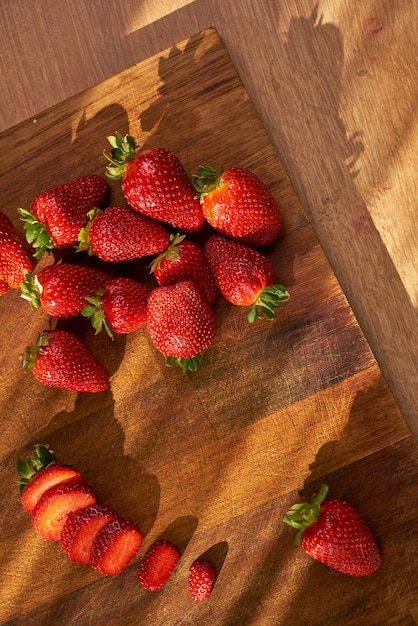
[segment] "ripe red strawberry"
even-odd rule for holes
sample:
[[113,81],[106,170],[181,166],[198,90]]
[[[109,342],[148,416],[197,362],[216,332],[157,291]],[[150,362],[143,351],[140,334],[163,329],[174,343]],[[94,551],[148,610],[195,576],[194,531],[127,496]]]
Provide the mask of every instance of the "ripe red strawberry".
[[32,309],[42,306],[46,313],[56,318],[68,318],[80,315],[82,310],[86,303],[85,296],[94,296],[97,290],[105,287],[110,278],[108,274],[98,269],[80,265],[62,264],[55,264],[43,268],[36,276],[28,275],[26,279],[21,285],[22,297],[28,300]]
[[24,279],[27,273],[30,273],[33,269],[33,262],[23,242],[10,219],[4,213],[0,211],[0,295],[4,294],[11,288],[18,288],[20,284]]
[[44,331],[39,334],[35,345],[27,348],[22,356],[23,366],[30,370],[37,379],[43,384],[50,387],[55,387],[67,390],[80,392],[84,391],[91,392],[99,392],[105,390],[109,385],[108,375],[102,366],[93,356],[80,340],[71,333],[63,330]]
[[70,182],[53,187],[43,192],[32,201],[29,209],[18,209],[23,218],[27,241],[34,246],[37,258],[41,257],[45,251],[55,248],[64,248],[71,247],[77,240],[80,229],[84,227],[88,219],[87,214],[93,207],[100,207],[104,204],[109,192],[109,187],[106,178],[92,174],[80,177]]
[[107,524],[117,518],[117,513],[110,507],[96,504],[69,513],[60,535],[60,543],[62,548],[66,554],[72,561],[84,564],[88,564],[90,561],[91,548],[99,531]]
[[213,273],[217,285],[224,298],[235,305],[250,307],[247,315],[248,321],[252,323],[263,315],[268,319],[273,319],[275,315],[275,309],[281,307],[281,303],[289,300],[289,294],[283,286],[275,283],[275,272],[270,260],[260,252],[231,240],[221,235],[212,235],[207,241],[205,247],[205,254]]
[[256,247],[263,247],[273,242],[281,232],[282,226],[282,219],[277,205],[273,197],[264,184],[254,173],[244,168],[234,167],[224,170],[217,170],[208,166],[201,166],[194,178],[195,188],[201,199],[203,214],[208,223],[217,231],[246,245]]
[[103,289],[97,291],[95,296],[85,298],[89,304],[85,305],[81,312],[83,316],[90,318],[93,326],[97,334],[104,327],[109,336],[113,337],[113,333],[124,334],[135,331],[146,323],[147,315],[147,303],[151,290],[129,278],[121,277],[110,280]]
[[310,503],[302,503],[294,505],[282,519],[287,524],[299,531],[296,539],[297,543],[301,542],[302,547],[306,553],[315,559],[342,573],[353,576],[365,576],[371,574],[377,570],[381,562],[381,556],[376,542],[368,526],[357,510],[352,505],[340,500],[331,500],[323,502],[329,489],[326,485],[322,485],[318,493],[313,496]]
[[180,553],[177,547],[169,541],[165,540],[157,540],[149,547],[141,563],[138,574],[138,580],[142,587],[149,591],[158,591],[164,586],[178,563],[180,558]]
[[108,576],[117,574],[124,570],[138,552],[142,544],[142,536],[138,528],[133,522],[117,518],[103,526],[97,534],[90,551],[90,565],[103,574]]
[[163,148],[155,148],[139,152],[134,137],[127,135],[123,137],[119,132],[108,138],[112,148],[111,155],[105,154],[110,163],[107,167],[107,176],[112,179],[121,179],[121,186],[125,197],[130,206],[140,213],[157,220],[168,224],[184,232],[194,232],[203,228],[204,220],[199,200],[195,198],[194,190],[179,159],[171,152]]
[[216,579],[216,569],[212,563],[203,559],[196,559],[189,568],[189,590],[192,596],[195,601],[205,601],[211,593]]
[[152,342],[161,353],[166,357],[167,365],[171,366],[177,364],[185,371],[195,371],[198,367],[198,356],[212,344],[216,328],[215,317],[210,305],[197,286],[191,281],[182,281],[174,285],[159,287],[153,290],[148,300],[147,326]]
[[90,220],[85,229],[80,230],[78,250],[88,250],[89,254],[94,254],[103,261],[114,262],[125,262],[151,255],[159,254],[169,246],[170,238],[170,233],[163,225],[155,220],[140,214],[128,207],[114,206],[98,212],[94,211],[89,216]]
[[217,290],[213,275],[202,249],[195,243],[184,239],[185,235],[171,235],[171,245],[155,259],[151,265],[151,270],[160,286],[172,285],[183,280],[192,280],[202,291],[209,303],[215,302],[217,294]]
[[35,529],[39,535],[46,539],[54,541],[59,541],[62,529],[70,512],[93,505],[96,501],[95,497],[91,490],[85,484],[75,483],[63,483],[50,488],[42,495],[32,512],[32,522]]

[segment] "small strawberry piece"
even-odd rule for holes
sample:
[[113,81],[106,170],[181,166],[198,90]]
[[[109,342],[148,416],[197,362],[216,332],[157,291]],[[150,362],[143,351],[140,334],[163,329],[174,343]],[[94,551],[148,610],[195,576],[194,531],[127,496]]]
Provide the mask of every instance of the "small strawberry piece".
[[147,315],[147,303],[151,290],[129,278],[121,277],[109,281],[104,289],[97,291],[95,296],[84,298],[88,303],[83,307],[81,314],[90,319],[93,327],[97,334],[104,327],[109,336],[113,337],[113,333],[124,334],[135,331],[146,323]]
[[217,170],[209,166],[201,166],[194,178],[194,185],[202,204],[202,209],[206,220],[215,230],[246,245],[256,247],[263,247],[276,240],[282,229],[282,219],[277,205],[273,197],[264,184],[254,173],[244,168],[234,167],[224,170]]
[[172,543],[166,540],[157,540],[149,547],[141,563],[138,574],[138,580],[142,587],[149,591],[158,591],[164,586],[178,563],[180,558],[180,553],[177,547]]
[[90,565],[102,574],[110,576],[122,572],[136,555],[142,544],[142,536],[138,528],[133,522],[117,518],[103,526],[97,534],[92,546],[90,554]]
[[186,280],[170,286],[158,287],[153,290],[148,300],[147,327],[152,341],[158,350],[166,357],[167,365],[171,366],[177,364],[185,371],[195,371],[198,367],[198,356],[212,344],[216,329],[215,317],[210,305],[194,282]]
[[11,288],[18,288],[20,284],[24,279],[27,273],[30,273],[33,269],[33,262],[24,244],[13,224],[9,218],[4,213],[0,211],[0,295],[4,294]]
[[151,265],[151,270],[160,286],[172,285],[185,280],[192,280],[202,291],[209,303],[215,302],[217,294],[217,289],[212,272],[202,249],[195,243],[184,239],[185,235],[171,235],[171,245],[155,259]]
[[159,221],[166,223],[179,230],[188,233],[200,230],[204,224],[204,219],[200,202],[196,199],[194,190],[179,159],[171,152],[163,148],[155,148],[139,152],[134,137],[127,135],[123,137],[119,132],[107,138],[112,147],[111,155],[105,153],[105,157],[110,161],[106,174],[110,179],[121,180],[121,186],[126,199],[130,206],[140,213]]
[[211,593],[216,579],[216,569],[212,563],[203,559],[196,559],[189,568],[189,589],[192,596],[195,601],[205,601]]
[[109,185],[105,178],[94,174],[81,177],[67,183],[53,187],[45,191],[35,198],[28,209],[18,209],[23,219],[27,241],[35,247],[35,257],[40,258],[44,252],[56,248],[68,248],[77,242],[79,231],[85,226],[88,219],[87,214],[93,207],[100,207],[104,204],[109,192]]
[[102,366],[78,338],[68,331],[53,330],[51,331],[44,331],[39,334],[35,345],[27,348],[22,356],[22,364],[43,384],[50,387],[55,387],[67,390],[80,392],[84,391],[91,392],[99,392],[105,390],[109,385],[108,375]]
[[72,561],[84,564],[88,564],[90,561],[91,548],[98,533],[105,525],[117,518],[117,513],[110,507],[96,504],[69,513],[61,532],[60,539],[61,546],[66,554]]
[[303,549],[311,557],[342,573],[352,576],[366,576],[375,572],[381,564],[381,557],[379,549],[370,529],[359,513],[352,505],[340,500],[331,500],[323,502],[329,489],[326,485],[322,485],[318,493],[313,496],[310,503],[295,504],[281,520],[299,531],[296,537],[296,543],[301,543]]
[[90,489],[85,484],[73,483],[63,483],[50,488],[42,495],[32,512],[32,522],[35,529],[39,535],[48,540],[57,541],[60,539],[61,532],[69,513],[86,507],[95,504],[96,500],[94,495]]
[[280,308],[282,303],[289,299],[289,294],[283,285],[275,284],[275,274],[273,266],[268,258],[258,251],[231,240],[221,235],[212,235],[207,241],[205,247],[205,254],[213,273],[217,285],[224,298],[235,305],[250,307],[247,314],[248,321],[252,323],[257,319],[264,317],[271,320],[275,317],[275,309]]

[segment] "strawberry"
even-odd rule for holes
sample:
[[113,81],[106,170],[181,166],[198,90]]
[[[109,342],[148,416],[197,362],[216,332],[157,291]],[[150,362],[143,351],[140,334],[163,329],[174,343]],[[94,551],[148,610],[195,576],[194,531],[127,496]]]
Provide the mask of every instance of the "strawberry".
[[97,291],[94,297],[85,297],[88,303],[83,308],[80,314],[91,319],[92,325],[97,334],[104,327],[109,336],[113,337],[113,333],[122,334],[133,332],[145,324],[147,317],[147,301],[151,292],[147,287],[129,278],[122,277],[110,280],[103,289]]
[[32,201],[29,209],[19,208],[19,212],[23,218],[27,241],[35,247],[35,257],[40,258],[44,252],[56,248],[69,248],[77,241],[80,229],[84,227],[88,219],[87,214],[93,207],[100,207],[104,204],[109,192],[109,186],[105,178],[97,175],[91,174],[76,179],[70,182],[53,187],[43,192]]
[[21,494],[22,505],[27,512],[31,513],[42,496],[47,490],[56,485],[66,483],[72,483],[85,484],[85,480],[81,474],[70,467],[61,465],[56,462],[54,453],[45,446],[40,445],[36,445],[33,455],[25,462],[18,460],[18,470],[21,478],[19,482]]
[[78,483],[62,483],[54,486],[45,491],[37,503],[32,512],[32,523],[37,533],[44,538],[49,540],[56,541],[60,539],[61,532],[69,513],[94,504],[96,500],[94,495],[87,485]]
[[117,574],[124,570],[138,552],[142,544],[142,535],[138,528],[133,522],[116,518],[105,525],[99,530],[91,547],[90,556],[90,565],[94,567],[98,572],[108,576]]
[[121,181],[121,186],[125,197],[130,206],[138,212],[162,222],[166,223],[183,232],[194,232],[203,228],[204,220],[199,200],[195,196],[194,190],[179,159],[171,152],[161,147],[138,152],[135,138],[129,135],[123,136],[119,133],[107,138],[112,147],[111,155],[105,153],[105,157],[110,161],[106,173],[109,178]]
[[184,239],[185,235],[171,235],[171,245],[155,259],[151,265],[151,270],[160,286],[171,285],[184,280],[192,280],[200,289],[210,303],[215,301],[217,294],[217,290],[213,275],[202,249],[195,243]]
[[153,290],[148,300],[147,327],[152,341],[155,346],[166,358],[167,365],[171,366],[177,364],[185,371],[195,371],[199,365],[198,357],[212,342],[216,330],[215,317],[210,305],[197,286],[191,280],[178,282],[174,285],[158,287]]
[[91,392],[99,392],[104,390],[110,385],[107,373],[102,366],[93,356],[80,340],[71,333],[63,330],[47,330],[39,333],[35,346],[27,347],[22,357],[22,365],[30,370],[37,379],[43,384],[50,387],[55,387],[67,390],[80,392],[84,391]]
[[211,593],[216,579],[216,569],[212,563],[203,559],[196,559],[189,568],[189,590],[192,596],[195,601],[205,601]]
[[22,298],[28,300],[32,309],[42,306],[46,313],[56,318],[68,318],[80,315],[85,303],[85,296],[94,296],[98,289],[104,288],[110,277],[104,272],[98,269],[80,265],[62,264],[55,264],[44,267],[36,276],[28,274],[25,281],[21,283]]
[[114,262],[125,262],[151,255],[159,254],[169,246],[170,234],[162,224],[148,217],[141,215],[128,207],[118,206],[112,206],[103,211],[92,211],[89,215],[89,221],[85,228],[80,231],[78,250],[87,250],[90,254],[94,254],[103,261]]
[[273,197],[262,181],[253,173],[247,169],[236,167],[217,170],[209,166],[201,166],[194,177],[194,185],[200,199],[204,216],[208,223],[217,231],[246,245],[258,248],[266,246],[276,240],[282,229],[282,219],[277,205]]
[[299,531],[296,537],[296,543],[300,542],[305,552],[313,558],[340,572],[352,576],[365,576],[371,574],[377,570],[381,562],[381,557],[379,549],[370,529],[358,511],[351,505],[341,500],[329,500],[324,502],[328,489],[327,485],[322,485],[318,493],[313,496],[310,503],[295,504],[281,520]]
[[148,549],[141,563],[138,574],[138,578],[139,582],[143,588],[149,591],[158,591],[164,586],[178,563],[180,558],[180,553],[177,547],[169,541],[161,539],[154,542]]
[[98,533],[105,525],[117,518],[117,513],[110,507],[96,504],[69,513],[61,532],[60,539],[60,543],[62,548],[66,554],[72,561],[84,564],[88,564],[90,561],[91,548]]
[[4,213],[0,211],[0,295],[4,294],[11,288],[18,288],[27,273],[33,271],[33,262],[23,242],[11,221]]
[[275,283],[275,274],[273,266],[268,258],[260,252],[249,247],[229,239],[221,235],[212,235],[207,241],[205,247],[205,254],[213,273],[217,285],[224,298],[235,305],[250,307],[247,314],[248,321],[252,323],[257,319],[264,316],[270,320],[274,318],[276,309],[281,307],[281,303],[289,300],[289,294],[283,286]]

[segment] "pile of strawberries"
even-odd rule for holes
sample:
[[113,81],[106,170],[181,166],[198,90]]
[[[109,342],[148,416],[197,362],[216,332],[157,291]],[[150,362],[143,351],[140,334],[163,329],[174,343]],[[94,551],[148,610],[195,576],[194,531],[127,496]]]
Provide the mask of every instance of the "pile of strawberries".
[[[248,308],[247,316],[250,323],[261,317],[273,319],[276,309],[290,297],[287,289],[276,282],[274,269],[269,259],[259,249],[277,240],[282,228],[282,219],[275,200],[260,179],[247,169],[236,167],[218,171],[208,166],[200,166],[190,182],[180,160],[163,147],[140,151],[133,136],[117,134],[108,138],[112,147],[106,172],[108,179],[119,181],[128,206],[106,206],[110,188],[107,178],[96,175],[87,175],[47,190],[35,198],[28,209],[18,209],[24,221],[26,238],[38,259],[51,250],[75,249],[88,257],[93,255],[108,268],[145,258],[155,279],[153,288],[131,277],[114,275],[105,270],[79,263],[57,262],[35,273],[33,260],[8,218],[2,214],[0,225],[0,292],[17,286],[33,308],[41,306],[52,318],[89,317],[96,332],[104,328],[111,337],[116,333],[130,333],[145,325],[155,347],[165,358],[168,365],[179,365],[183,371],[196,371],[202,353],[209,348],[215,336],[216,324],[213,306],[219,291],[231,304]],[[23,364],[45,385],[76,391],[100,392],[109,386],[108,374],[77,337],[64,330],[41,331],[34,345],[29,347],[22,356]],[[197,233],[202,236],[199,244],[189,238]]]

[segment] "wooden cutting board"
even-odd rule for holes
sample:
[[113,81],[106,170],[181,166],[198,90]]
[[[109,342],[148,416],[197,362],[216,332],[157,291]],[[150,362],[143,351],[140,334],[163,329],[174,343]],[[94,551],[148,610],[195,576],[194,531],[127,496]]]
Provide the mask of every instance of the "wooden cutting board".
[[[116,131],[133,134],[142,148],[164,146],[177,154],[190,175],[199,164],[247,166],[262,178],[280,204],[284,222],[283,236],[265,251],[292,297],[273,322],[246,323],[245,311],[220,300],[215,304],[218,333],[196,374],[168,368],[151,344],[145,328],[125,337],[94,336],[84,319],[57,324],[75,332],[106,367],[111,377],[111,390],[98,394],[79,394],[46,388],[21,369],[18,356],[42,329],[57,325],[41,310],[32,311],[16,290],[0,297],[1,369],[1,480],[4,502],[0,513],[1,543],[1,577],[0,624],[133,624],[167,626],[177,624],[351,624],[374,623],[413,609],[417,592],[417,519],[407,502],[417,500],[413,487],[418,477],[418,450],[275,151],[215,29],[208,29],[1,134],[2,154],[1,208],[24,234],[16,208],[27,205],[44,189],[90,172],[104,174],[106,137]],[[49,443],[60,461],[81,470],[100,500],[115,507],[121,515],[137,522],[145,537],[141,553],[122,575],[107,579],[87,567],[69,562],[57,544],[37,538],[20,503],[16,481],[16,458],[27,456],[35,442]],[[293,502],[309,495],[325,480],[333,497],[347,498],[363,512],[383,551],[383,564],[376,574],[366,579],[353,580],[312,561],[294,544],[292,531],[279,520]],[[172,539],[182,550],[181,562],[164,590],[154,594],[144,591],[136,581],[139,558],[157,536]],[[212,597],[202,606],[192,602],[186,586],[189,563],[207,552],[220,572]],[[111,204],[124,203],[118,183],[112,183]],[[131,268],[141,280],[146,274],[145,263]]]

